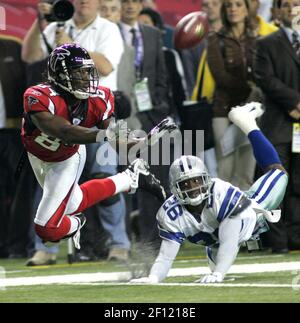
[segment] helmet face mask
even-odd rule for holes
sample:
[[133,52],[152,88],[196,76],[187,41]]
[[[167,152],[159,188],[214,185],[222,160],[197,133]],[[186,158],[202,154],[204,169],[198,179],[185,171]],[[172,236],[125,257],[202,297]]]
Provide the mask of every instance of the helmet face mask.
[[86,99],[91,96],[97,94],[97,88],[99,84],[99,76],[93,61],[87,51],[79,46],[74,44],[65,44],[55,49],[51,54],[48,60],[48,79],[50,83],[53,83],[62,89],[70,93],[79,99]]
[[182,156],[182,157],[174,161],[170,168],[169,179],[170,183],[170,187],[172,194],[174,194],[181,204],[186,205],[190,205],[195,206],[199,205],[203,202],[208,199],[211,194],[210,189],[212,182],[210,177],[204,164],[200,158],[193,156]]

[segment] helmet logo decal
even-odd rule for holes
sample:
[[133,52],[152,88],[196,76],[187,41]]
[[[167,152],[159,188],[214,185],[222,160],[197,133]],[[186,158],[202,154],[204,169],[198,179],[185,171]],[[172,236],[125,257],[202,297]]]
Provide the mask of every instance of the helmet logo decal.
[[66,56],[70,56],[71,55],[70,51],[64,48],[60,48],[60,52],[55,55],[52,55],[51,59],[50,60],[50,68],[54,71],[56,71],[57,62],[65,60]]

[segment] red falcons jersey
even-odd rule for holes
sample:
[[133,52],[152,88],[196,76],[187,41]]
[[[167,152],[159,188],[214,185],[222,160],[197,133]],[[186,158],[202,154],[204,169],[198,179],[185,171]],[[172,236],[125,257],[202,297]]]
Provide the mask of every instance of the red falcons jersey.
[[69,145],[40,131],[31,121],[30,114],[40,112],[47,112],[64,118],[72,124],[88,128],[96,127],[100,128],[102,121],[110,118],[114,110],[114,97],[111,91],[107,88],[99,86],[97,95],[91,97],[82,101],[80,106],[81,112],[79,117],[68,110],[68,107],[64,99],[57,93],[53,89],[50,85],[45,84],[41,84],[27,89],[24,95],[24,108],[25,112],[23,120],[22,135],[23,143],[27,151],[44,161],[51,162],[59,162],[67,159],[77,152],[79,145]]

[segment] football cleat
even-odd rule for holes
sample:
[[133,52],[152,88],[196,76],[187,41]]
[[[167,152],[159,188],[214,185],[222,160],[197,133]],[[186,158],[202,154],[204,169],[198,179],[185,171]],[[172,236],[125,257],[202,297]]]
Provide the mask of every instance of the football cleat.
[[73,218],[77,220],[78,222],[78,227],[76,231],[68,235],[63,238],[64,239],[72,238],[74,245],[76,249],[80,250],[80,232],[81,228],[85,225],[86,221],[86,217],[81,213],[80,213],[73,217]]
[[263,107],[262,109],[262,104],[258,102],[252,102],[246,104],[242,106],[233,107],[230,112],[229,111],[228,117],[233,123],[239,126],[239,123],[243,122],[247,124],[249,122],[249,118],[255,119],[261,116],[264,112]]
[[142,159],[135,159],[124,172],[130,177],[131,181],[129,194],[134,194],[138,188],[143,189],[157,197],[159,200],[164,201],[166,198],[166,194],[164,189],[159,180],[150,172],[150,168],[146,161]]
[[144,174],[142,175],[147,176],[150,174],[149,168],[150,169],[148,164],[142,159],[135,159],[124,172],[128,175],[131,181],[130,185],[131,187],[129,194],[134,194],[139,186],[139,180],[140,174]]

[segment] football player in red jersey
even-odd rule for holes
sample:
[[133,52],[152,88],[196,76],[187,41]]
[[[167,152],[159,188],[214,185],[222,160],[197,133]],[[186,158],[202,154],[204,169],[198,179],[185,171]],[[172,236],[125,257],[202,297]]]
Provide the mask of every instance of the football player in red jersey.
[[[158,180],[149,172],[148,165],[141,159],[137,159],[123,172],[105,179],[94,179],[79,186],[78,182],[84,166],[86,155],[84,144],[97,142],[104,139],[106,134],[109,139],[117,139],[114,132],[118,127],[110,125],[114,109],[114,98],[112,92],[108,89],[98,85],[99,79],[95,66],[87,51],[76,44],[64,44],[53,51],[48,60],[48,82],[28,88],[24,95],[24,116],[22,132],[22,139],[35,175],[43,190],[43,195],[35,217],[35,230],[43,241],[58,241],[63,238],[72,236],[76,247],[80,248],[79,242],[80,230],[86,219],[82,216],[77,216],[85,209],[117,193],[127,191],[134,193],[137,187],[142,186],[163,199],[164,191]],[[154,139],[159,137],[165,132],[173,128],[164,125],[154,130]],[[90,128],[95,127],[106,130],[96,130]]]

